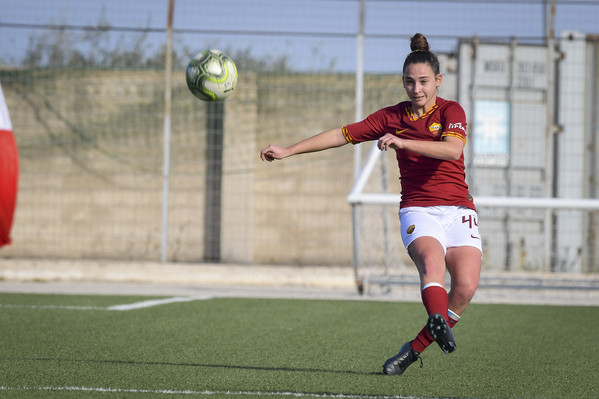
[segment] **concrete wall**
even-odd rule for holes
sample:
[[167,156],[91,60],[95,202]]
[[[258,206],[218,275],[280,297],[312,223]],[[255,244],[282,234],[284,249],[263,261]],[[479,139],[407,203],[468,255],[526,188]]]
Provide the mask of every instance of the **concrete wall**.
[[[0,73],[20,152],[20,188],[13,232],[14,244],[1,252],[4,257],[42,257],[158,260],[160,256],[163,138],[163,73],[158,71],[12,71]],[[301,157],[271,164],[259,161],[259,150],[270,143],[289,144],[325,129],[352,122],[354,105],[354,77],[350,75],[268,75],[242,74],[235,94],[225,102],[221,247],[221,261],[243,263],[350,264],[352,252],[350,208],[344,199],[352,183],[353,149],[349,146],[334,151]],[[202,262],[204,238],[206,106],[187,92],[182,72],[174,76],[169,235],[169,261]],[[367,112],[398,101],[402,92],[398,75],[367,77]]]

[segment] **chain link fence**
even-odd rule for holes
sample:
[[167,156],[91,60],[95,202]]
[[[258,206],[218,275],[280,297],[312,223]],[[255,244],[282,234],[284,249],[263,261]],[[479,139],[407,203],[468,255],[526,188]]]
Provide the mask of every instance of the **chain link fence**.
[[[162,229],[163,182],[165,59],[168,0],[83,2],[68,0],[52,3],[28,0],[13,2],[3,0],[0,21],[0,79],[8,105],[20,156],[19,192],[11,245],[2,249],[1,257],[146,260],[161,259],[161,237],[168,236],[166,260],[178,262],[217,262],[316,265],[349,265],[353,262],[352,215],[346,200],[354,178],[354,148],[347,147],[269,165],[258,160],[259,150],[270,143],[288,144],[323,130],[353,122],[360,106],[362,116],[405,99],[400,77],[401,64],[409,51],[409,37],[422,31],[443,61],[444,83],[439,94],[446,99],[460,99],[460,45],[474,40],[504,47],[514,44],[543,47],[551,33],[559,37],[566,32],[577,32],[572,42],[585,44],[597,36],[598,1],[458,1],[312,0],[276,1],[232,0],[213,2],[174,0],[172,126],[167,232]],[[240,73],[237,91],[218,108],[211,107],[191,96],[184,81],[186,61],[205,48],[219,48],[233,57]],[[487,212],[492,220],[483,229],[489,242],[506,240],[512,253],[487,256],[485,268],[506,270],[506,258],[512,259],[508,270],[542,270],[542,256],[519,263],[521,236],[506,236],[506,229],[546,229],[542,223],[519,225],[512,220],[506,223],[500,211],[481,211],[481,224]],[[386,263],[386,252],[398,268],[407,261],[400,240],[383,240],[384,230],[397,235],[396,206],[363,218],[367,247],[376,249],[363,262]],[[518,187],[526,192],[507,192],[514,185],[496,184],[476,195],[531,196],[532,181],[519,181]],[[587,190],[580,192],[587,198],[597,198],[597,162],[586,156]],[[580,271],[597,271],[597,238],[586,234],[585,264]],[[383,180],[387,191],[398,193],[400,189],[395,162],[388,158]],[[563,103],[590,103],[598,114],[596,90],[560,99]],[[206,176],[216,167],[221,180],[216,200]],[[521,159],[535,159],[538,147],[516,144]],[[597,232],[597,211],[581,214],[590,224],[585,234]],[[220,142],[211,142],[214,117],[222,121]],[[363,102],[356,104],[356,87],[361,67],[363,72]],[[568,169],[567,159],[578,159],[580,147],[573,146],[560,165]],[[585,117],[585,131],[599,131],[596,119]],[[590,69],[597,67],[597,54],[580,62]],[[485,184],[495,177],[475,172]],[[374,176],[372,190],[380,190],[380,177]],[[379,222],[381,213],[391,215],[391,223]],[[524,118],[521,127],[535,122]],[[595,156],[598,144],[590,140]]]

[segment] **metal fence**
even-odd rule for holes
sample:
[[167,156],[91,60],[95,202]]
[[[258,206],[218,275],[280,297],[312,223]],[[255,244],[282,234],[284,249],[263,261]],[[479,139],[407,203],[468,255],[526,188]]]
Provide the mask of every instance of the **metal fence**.
[[[0,76],[20,153],[19,195],[11,246],[1,249],[0,256],[156,260],[163,258],[169,261],[349,265],[353,262],[352,211],[346,199],[366,155],[349,148],[308,155],[272,165],[258,160],[259,149],[270,143],[288,144],[328,128],[349,123],[379,108],[405,99],[399,73],[413,34],[422,31],[443,60],[444,83],[440,96],[462,101],[463,46],[473,42],[498,46],[497,60],[512,45],[545,47],[551,35],[582,46],[593,42],[599,10],[598,1],[472,1],[300,0],[281,2],[272,0],[174,1],[171,130],[167,229],[164,225],[164,125],[168,0],[138,1],[58,2],[0,0]],[[579,266],[553,269],[561,271],[597,271],[597,211],[577,211],[576,218],[565,217],[550,226],[531,209],[516,218],[497,208],[480,210],[487,242],[496,244],[485,258],[485,267],[494,270],[550,270],[543,255],[531,250],[549,242],[522,241],[522,235],[550,228],[566,237],[582,234]],[[207,48],[221,48],[235,59],[240,75],[238,89],[219,109],[192,98],[184,83],[184,66],[193,54]],[[362,217],[363,244],[369,249],[358,262],[401,268],[407,261],[397,234],[396,206]],[[597,198],[597,142],[585,135],[591,154],[586,156],[562,134],[558,148],[571,145],[559,158],[566,183],[581,169],[587,178],[579,192],[566,185],[554,192],[558,197]],[[518,184],[506,184],[504,168],[490,169],[473,164],[471,184],[481,196],[548,196],[536,191],[545,169],[536,170],[537,180],[522,180],[514,167],[509,173]],[[587,116],[597,111],[597,81],[585,80],[597,65],[596,50],[587,50],[582,76],[575,71],[559,72],[594,90],[565,93],[558,100],[565,108],[580,110],[583,104],[595,108],[579,116],[586,132],[597,132],[597,120]],[[387,169],[368,183],[369,190],[399,191],[397,168],[388,160]],[[515,159],[534,160],[539,157],[534,138],[523,133],[514,145]],[[526,131],[536,122],[525,115],[535,113],[528,106],[512,108],[523,114],[515,128]],[[207,179],[216,169],[221,182],[216,196]],[[586,223],[583,231],[565,221],[577,219]],[[222,120],[222,131],[214,133],[214,118]],[[208,138],[223,134],[216,146]],[[507,102],[512,106],[522,99],[513,98]],[[581,158],[585,165],[573,167]]]

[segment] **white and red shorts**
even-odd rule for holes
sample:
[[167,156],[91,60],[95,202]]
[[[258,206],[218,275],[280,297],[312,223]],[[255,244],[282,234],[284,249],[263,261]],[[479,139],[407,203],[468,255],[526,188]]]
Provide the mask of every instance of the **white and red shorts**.
[[460,206],[432,206],[430,207],[414,207],[400,208],[399,213],[402,239],[406,250],[416,238],[425,236],[432,237],[438,240],[446,251],[449,247],[472,246],[477,248],[482,252],[482,245],[478,225],[478,220],[476,211],[472,209]]

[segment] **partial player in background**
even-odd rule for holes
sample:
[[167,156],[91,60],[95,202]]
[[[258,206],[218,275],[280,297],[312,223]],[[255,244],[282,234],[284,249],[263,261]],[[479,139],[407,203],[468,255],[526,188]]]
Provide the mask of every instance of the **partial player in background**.
[[[476,210],[466,184],[463,151],[466,138],[466,121],[464,109],[457,103],[440,98],[436,95],[442,82],[439,61],[423,35],[417,34],[411,38],[411,52],[406,58],[403,68],[403,85],[410,100],[377,111],[362,121],[326,131],[287,147],[272,144],[261,151],[261,159],[268,161],[280,160],[293,155],[314,152],[360,142],[377,140],[380,151],[395,150],[400,172],[402,198],[399,213],[403,242],[420,275],[422,301],[429,315],[425,325],[413,340],[405,343],[396,355],[388,359],[382,367],[385,374],[402,374],[432,342],[436,342],[446,354],[457,349],[452,329],[470,302],[478,286],[481,268],[482,250]],[[451,286],[448,294],[445,286],[445,275],[448,270],[451,276]],[[402,324],[401,314],[390,324]]]
[[12,127],[7,107],[1,85],[0,87],[0,247],[11,243],[10,234],[16,202],[18,175],[18,156],[16,142],[12,131]]

